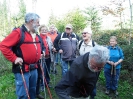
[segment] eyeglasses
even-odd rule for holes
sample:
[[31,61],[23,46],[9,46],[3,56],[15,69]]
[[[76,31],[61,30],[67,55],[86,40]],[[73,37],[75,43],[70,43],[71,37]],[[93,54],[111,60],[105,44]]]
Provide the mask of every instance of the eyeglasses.
[[103,68],[104,67],[100,67],[92,65],[90,64],[92,63],[88,62],[91,68],[93,69],[97,69],[97,71],[101,71]]
[[82,35],[85,34],[85,35],[89,33],[87,32],[83,32]]

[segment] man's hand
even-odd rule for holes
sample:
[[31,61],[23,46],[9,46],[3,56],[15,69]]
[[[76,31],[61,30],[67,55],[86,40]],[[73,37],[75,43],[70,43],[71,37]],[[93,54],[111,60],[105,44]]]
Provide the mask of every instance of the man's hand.
[[60,48],[59,53],[61,53],[62,55],[63,51],[62,48],[61,50]]
[[55,48],[52,49],[53,52],[57,52]]
[[22,65],[23,61],[23,59],[19,57],[17,57],[14,63],[17,64]]

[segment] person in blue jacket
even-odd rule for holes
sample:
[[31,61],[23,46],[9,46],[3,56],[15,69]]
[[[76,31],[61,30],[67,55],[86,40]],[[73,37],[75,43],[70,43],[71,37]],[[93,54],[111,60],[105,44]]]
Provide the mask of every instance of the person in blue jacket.
[[109,62],[108,60],[104,68],[104,74],[106,81],[106,89],[105,94],[109,95],[111,90],[113,91],[115,95],[118,95],[118,92],[117,91],[119,78],[121,66],[121,62],[123,61],[124,57],[122,49],[117,45],[117,38],[115,36],[111,36],[110,39],[110,46],[109,44],[108,48],[110,51],[110,57]]

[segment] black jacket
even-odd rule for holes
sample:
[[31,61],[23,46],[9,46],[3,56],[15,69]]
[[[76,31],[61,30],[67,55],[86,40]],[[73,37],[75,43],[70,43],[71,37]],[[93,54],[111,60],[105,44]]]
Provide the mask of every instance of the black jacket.
[[[66,90],[67,90],[67,94],[71,96],[76,98],[81,97],[88,97],[91,93],[94,88],[94,86],[95,86],[99,76],[99,72],[96,73],[89,70],[87,62],[88,64],[89,55],[89,51],[88,53],[84,54],[86,55],[80,56],[74,60],[69,70],[64,77],[63,76],[61,80],[55,87],[56,92],[58,91],[62,91],[62,92]],[[66,97],[66,98],[63,99],[70,99]]]

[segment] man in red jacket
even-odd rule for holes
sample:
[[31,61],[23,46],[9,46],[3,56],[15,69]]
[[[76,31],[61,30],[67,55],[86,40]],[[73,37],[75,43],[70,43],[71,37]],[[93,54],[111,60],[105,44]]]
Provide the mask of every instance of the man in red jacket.
[[[41,54],[41,46],[39,41],[39,37],[36,34],[39,26],[40,26],[39,22],[39,18],[40,18],[37,14],[33,13],[27,13],[25,16],[25,24],[23,24],[21,28],[18,28],[12,31],[0,44],[0,49],[3,54],[7,59],[13,63],[13,65],[12,69],[15,76],[16,91],[17,99],[29,99],[28,96],[29,94],[30,99],[35,99],[36,95],[36,91],[37,73],[37,63],[40,58]],[[13,49],[20,41],[22,35],[22,31],[24,31],[24,40],[22,44],[18,47],[17,46],[15,50],[19,53],[16,53]],[[22,76],[20,69],[21,66],[24,75],[25,83],[24,82]],[[26,88],[29,90],[27,91],[26,92]],[[26,84],[27,87],[23,85]]]

